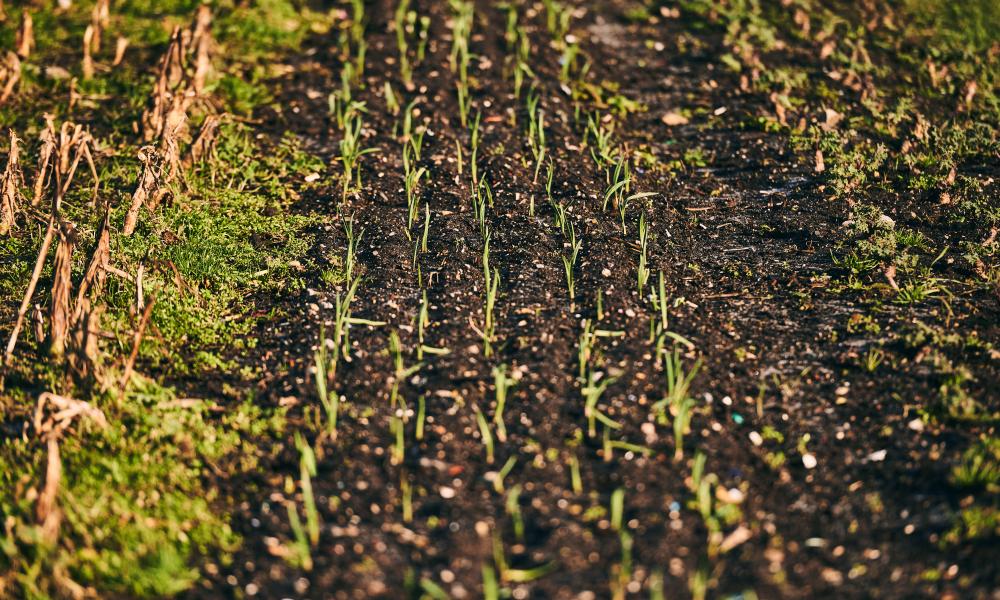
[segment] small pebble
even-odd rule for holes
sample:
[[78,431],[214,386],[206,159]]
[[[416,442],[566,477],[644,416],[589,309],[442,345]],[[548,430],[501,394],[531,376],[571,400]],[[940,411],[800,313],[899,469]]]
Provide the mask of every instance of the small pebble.
[[806,469],[812,469],[817,466],[818,462],[815,456],[810,453],[802,455],[802,462]]
[[759,432],[755,431],[751,431],[749,434],[749,439],[754,445],[759,447],[763,444],[763,440],[762,436]]

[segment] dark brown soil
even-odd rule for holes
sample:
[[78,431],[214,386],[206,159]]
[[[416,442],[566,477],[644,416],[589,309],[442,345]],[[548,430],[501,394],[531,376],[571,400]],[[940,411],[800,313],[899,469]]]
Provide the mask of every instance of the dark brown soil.
[[[744,487],[743,522],[752,534],[748,541],[710,562],[711,597],[737,597],[751,589],[761,598],[988,597],[1000,586],[997,546],[941,544],[965,495],[951,486],[950,469],[979,430],[912,425],[918,407],[936,399],[940,381],[912,349],[898,348],[900,359],[870,374],[859,362],[877,334],[847,331],[848,317],[865,311],[857,297],[829,290],[833,252],[849,207],[826,198],[807,158],[794,154],[784,136],[746,126],[765,110],[764,98],[739,92],[738,76],[717,67],[722,34],[705,30],[695,51],[675,52],[682,28],[673,20],[631,25],[614,4],[586,13],[578,23],[594,82],[613,81],[648,108],[627,118],[616,139],[668,162],[700,148],[708,166],[637,173],[636,188],[657,193],[649,205],[651,269],[663,271],[669,297],[685,300],[671,311],[671,329],[695,343],[685,362],[705,361],[691,391],[706,412],[695,416],[684,462],[675,462],[672,429],[652,424],[649,405],[662,398],[666,384],[648,341],[650,304],[636,293],[637,209],[624,237],[615,211],[601,211],[605,177],[581,146],[569,99],[558,85],[558,53],[547,45],[543,14],[531,19],[537,71],[555,172],[554,197],[571,205],[571,219],[582,242],[575,307],[567,301],[561,241],[526,144],[524,107],[503,75],[503,14],[483,1],[473,36],[474,107],[483,114],[480,167],[497,199],[488,216],[493,263],[501,272],[496,354],[485,359],[476,329],[482,314],[482,241],[470,207],[469,170],[458,177],[454,142],[467,146],[448,65],[447,3],[417,2],[420,13],[433,15],[428,58],[414,73],[418,89],[405,94],[429,120],[422,160],[431,177],[421,198],[431,209],[429,250],[418,258],[430,305],[429,345],[450,348],[449,355],[425,357],[425,366],[398,389],[411,410],[424,395],[429,420],[425,439],[417,443],[410,418],[404,465],[389,463],[392,365],[387,347],[390,330],[399,332],[409,364],[416,362],[416,318],[421,296],[405,226],[401,147],[380,89],[386,79],[400,92],[394,37],[375,18],[369,28],[366,86],[355,94],[367,103],[365,144],[380,151],[363,159],[364,189],[339,208],[340,189],[304,198],[296,209],[328,215],[313,256],[319,264],[335,264],[344,253],[343,219],[350,214],[364,234],[358,250],[363,277],[354,306],[355,316],[388,322],[387,327],[353,327],[351,362],[342,365],[335,388],[347,399],[337,441],[324,441],[314,486],[323,528],[310,573],[289,567],[276,549],[292,539],[286,511],[287,479],[298,480],[298,456],[290,434],[253,480],[232,482],[231,494],[240,501],[233,525],[246,541],[231,565],[215,568],[191,597],[419,598],[419,581],[432,580],[454,598],[482,597],[482,566],[493,562],[491,531],[498,534],[514,568],[554,564],[553,572],[527,584],[509,583],[515,598],[607,598],[622,548],[605,515],[593,519],[592,506],[607,507],[613,490],[625,489],[625,519],[634,541],[634,597],[647,597],[650,574],[662,570],[667,598],[688,597],[689,581],[706,559],[707,533],[687,483],[696,450],[727,489]],[[310,368],[320,322],[331,319],[335,289],[315,279],[306,293],[277,301],[284,320],[261,322],[262,360],[269,366],[260,401],[293,403],[293,421],[318,412]],[[317,39],[288,77],[274,82],[282,109],[257,115],[280,133],[290,129],[334,164],[339,136],[328,114],[326,94],[339,85],[340,60],[330,39]],[[604,329],[625,331],[625,337],[600,341],[603,354],[619,376],[601,401],[622,428],[614,437],[652,448],[650,458],[619,451],[605,461],[599,439],[588,439],[575,357],[582,319],[595,319],[597,291],[603,291]],[[524,373],[507,404],[508,441],[497,443],[495,463],[487,464],[472,405],[492,414],[492,366],[503,363]],[[988,339],[998,339],[998,299],[977,291],[953,298],[954,319]],[[486,477],[512,456],[519,458],[506,481],[520,484],[525,540],[517,543],[504,501]],[[982,402],[996,407],[1000,375],[988,356],[963,355],[980,376],[969,388]],[[873,317],[882,324],[915,322],[923,317],[916,309],[891,306]],[[400,513],[401,477],[413,484],[414,520],[405,524]],[[679,108],[701,108],[686,125],[667,127],[660,117]],[[584,493],[573,493],[568,466],[572,454],[579,459]],[[755,445],[750,435],[767,427],[784,436]],[[799,443],[803,435],[817,466],[805,468]],[[769,466],[768,453],[787,456],[784,465]],[[646,46],[646,39],[664,42],[663,52]],[[941,277],[960,267],[941,263]],[[933,568],[942,578],[920,577]]]

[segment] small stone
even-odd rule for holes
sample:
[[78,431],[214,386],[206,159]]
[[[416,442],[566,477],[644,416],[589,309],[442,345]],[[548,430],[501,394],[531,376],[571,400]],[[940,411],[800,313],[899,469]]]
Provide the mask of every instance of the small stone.
[[754,445],[760,447],[763,443],[763,437],[759,432],[755,431],[751,431],[748,436],[750,440]]
[[919,418],[915,418],[909,422],[907,426],[911,430],[918,432],[922,432],[925,427],[923,420]]
[[668,126],[678,126],[687,124],[690,120],[688,118],[676,112],[668,112],[661,117],[662,122]]
[[453,488],[446,486],[441,487],[439,492],[442,497],[446,499],[450,499],[455,497],[456,493]]
[[829,568],[824,568],[821,573],[822,578],[827,583],[834,586],[840,586],[843,582],[843,574],[835,569]]
[[818,463],[817,459],[812,453],[807,453],[802,456],[802,462],[806,469],[812,469],[816,467]]

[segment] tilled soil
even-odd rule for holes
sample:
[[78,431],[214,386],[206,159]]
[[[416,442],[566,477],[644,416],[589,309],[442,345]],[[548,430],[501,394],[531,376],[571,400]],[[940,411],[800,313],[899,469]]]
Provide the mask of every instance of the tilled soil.
[[[594,82],[612,81],[648,109],[625,118],[615,140],[668,162],[700,148],[707,166],[636,173],[634,187],[657,194],[648,200],[652,286],[661,270],[672,305],[669,328],[695,345],[681,348],[687,368],[704,361],[691,389],[699,407],[677,462],[672,427],[655,422],[650,406],[665,395],[663,367],[648,340],[652,306],[636,289],[640,201],[628,215],[625,235],[614,209],[602,210],[606,176],[583,147],[570,100],[559,84],[559,53],[548,46],[543,14],[529,18],[553,172],[553,198],[564,203],[581,244],[575,303],[567,298],[561,235],[525,142],[526,112],[504,73],[503,13],[482,1],[473,35],[474,110],[482,113],[478,171],[491,185],[496,200],[487,215],[492,264],[501,274],[495,354],[486,358],[480,335],[483,310],[482,239],[471,209],[468,155],[460,176],[454,147],[469,145],[455,102],[447,3],[420,2],[419,11],[432,17],[427,59],[415,69],[416,89],[405,92],[428,127],[420,164],[429,172],[420,200],[431,209],[428,249],[413,268],[413,242],[407,239],[401,141],[382,94],[385,80],[401,92],[394,35],[376,14],[369,26],[367,68],[355,96],[366,103],[364,144],[379,151],[363,159],[363,189],[342,203],[338,186],[302,199],[296,210],[326,215],[313,256],[318,265],[339,265],[345,249],[344,219],[364,230],[357,252],[362,274],[353,315],[388,325],[351,328],[352,354],[339,370],[335,388],[346,400],[336,440],[323,439],[314,489],[323,529],[310,572],[292,568],[281,557],[292,536],[284,501],[298,499],[299,462],[291,437],[254,479],[226,483],[239,506],[233,525],[246,541],[231,565],[214,567],[193,597],[400,598],[420,595],[420,581],[429,579],[453,598],[482,597],[482,565],[495,566],[495,538],[513,569],[552,568],[533,582],[505,582],[516,598],[606,598],[622,561],[621,539],[604,512],[615,489],[624,489],[624,522],[633,542],[629,597],[647,597],[654,574],[662,571],[666,598],[686,597],[693,577],[708,575],[711,597],[756,593],[759,598],[942,597],[963,586],[959,597],[988,596],[1000,585],[996,546],[940,544],[964,498],[950,483],[950,469],[977,432],[917,423],[915,408],[938,394],[939,380],[913,356],[869,373],[859,363],[875,334],[844,329],[858,299],[828,290],[833,250],[848,208],[826,198],[809,161],[791,151],[786,137],[746,126],[765,109],[762,97],[740,92],[738,75],[717,68],[722,33],[703,30],[686,54],[672,51],[692,33],[671,18],[632,25],[614,4],[585,12],[576,23]],[[292,404],[296,424],[320,418],[310,368],[320,323],[329,322],[338,287],[323,284],[317,272],[301,296],[275,300],[285,318],[261,324],[262,402]],[[278,133],[291,130],[335,165],[339,134],[328,113],[327,92],[339,86],[341,59],[329,39],[316,39],[288,76],[272,83],[283,110],[257,115]],[[611,437],[647,447],[650,454],[620,449],[606,457],[600,437],[588,437],[576,354],[584,318],[625,336],[598,340],[606,374],[617,376],[600,401],[605,413],[622,426]],[[695,452],[704,453],[723,490],[740,489],[742,518],[722,533],[749,538],[718,556],[708,556],[708,534],[689,486]],[[426,289],[430,325],[425,343],[451,352],[423,357],[424,366],[397,388],[408,409],[405,461],[391,464],[390,395],[396,367],[387,348],[391,330],[400,336],[407,366],[416,363],[416,317]],[[488,464],[474,408],[491,417],[494,408],[493,367],[501,363],[521,375],[506,404],[507,440],[496,440],[495,460]],[[997,337],[998,300],[977,293],[953,299],[955,320]],[[491,478],[511,456],[518,458],[504,483],[521,486],[522,540]],[[997,405],[996,364],[968,355],[981,376],[969,388],[984,404]],[[682,107],[697,109],[688,124],[667,126],[660,117]],[[876,317],[886,323],[919,318],[914,309],[892,308]],[[427,427],[422,441],[415,440],[417,400],[426,398]],[[413,488],[413,520],[403,522],[401,482]],[[569,464],[578,460],[582,490],[574,492]],[[947,574],[940,579],[920,578],[930,568]]]

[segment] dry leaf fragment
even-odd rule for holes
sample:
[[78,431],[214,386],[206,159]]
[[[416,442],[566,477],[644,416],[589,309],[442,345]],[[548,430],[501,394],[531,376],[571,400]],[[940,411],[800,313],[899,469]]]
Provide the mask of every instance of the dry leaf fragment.
[[826,108],[824,112],[825,114],[825,120],[821,127],[823,131],[827,132],[834,131],[844,118],[844,114],[830,108]]
[[978,86],[977,82],[975,80],[971,80],[966,83],[965,90],[964,101],[967,108],[971,108],[972,103],[977,92]]
[[836,40],[829,40],[822,46],[820,50],[819,55],[820,60],[825,60],[832,55],[836,48]]
[[734,531],[727,535],[720,544],[719,549],[722,553],[726,553],[751,539],[752,533],[750,529],[740,524]]
[[672,111],[662,115],[661,121],[668,126],[678,126],[688,124],[690,119],[676,112]]

